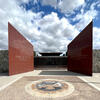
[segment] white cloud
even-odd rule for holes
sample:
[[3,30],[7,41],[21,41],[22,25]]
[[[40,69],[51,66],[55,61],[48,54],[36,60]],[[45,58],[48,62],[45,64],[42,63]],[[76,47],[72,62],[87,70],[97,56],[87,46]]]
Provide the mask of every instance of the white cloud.
[[49,5],[55,8],[57,8],[61,10],[61,12],[66,13],[71,13],[76,9],[84,4],[86,2],[83,0],[42,0],[42,5]]
[[62,12],[67,13],[65,12],[69,12],[69,13],[73,11],[85,3],[85,1],[83,0],[63,0],[58,4],[58,8],[60,8]]
[[[84,13],[84,8],[82,8],[83,11],[79,14],[77,14],[75,18],[74,17],[73,21],[79,21],[75,26],[78,31],[79,29],[79,31],[84,29],[90,22],[91,20],[96,19],[97,19],[98,12],[95,8],[95,6],[99,3],[97,2],[93,3],[92,2],[92,6],[91,4],[90,9],[85,12]],[[100,39],[99,38],[100,36],[99,31],[100,33],[100,28],[94,27],[93,28],[93,49],[100,49]],[[87,6],[86,3],[85,6]]]
[[[32,12],[33,11],[26,11],[23,7],[22,9],[19,5],[20,2],[16,0],[1,0],[0,3],[0,20],[1,18],[0,23],[0,37],[3,37],[1,38],[0,39],[0,49],[6,49],[8,48],[7,44],[8,46],[8,40],[7,42],[8,38],[8,21],[16,28],[25,36],[28,38],[26,39],[32,39],[32,38],[34,36],[33,40],[34,38],[38,37],[35,35],[35,36],[32,34],[34,33],[28,32],[33,29],[33,32],[36,31],[36,27],[34,23],[34,26],[31,22],[31,20],[35,19],[36,20],[40,18],[41,16],[41,12],[37,14]],[[32,35],[33,35],[33,36],[30,36]],[[7,41],[4,41],[5,40]]]
[[[68,20],[64,18],[60,19],[58,17],[56,13],[52,12],[52,13],[46,16],[39,20],[37,24],[38,24],[39,27],[40,25],[41,30],[40,39],[43,41],[44,45],[41,50],[46,51],[54,51],[52,50],[58,51],[56,50],[60,51],[60,50],[62,51],[67,50],[67,45],[68,45],[70,41],[70,37],[72,39],[79,33],[75,28],[74,26],[70,24]],[[41,44],[40,41],[39,44]]]
[[42,2],[42,5],[50,5],[54,7],[55,9],[57,5],[57,0],[42,0],[41,4]]
[[[43,12],[35,13],[30,10],[27,11],[23,8],[18,5],[22,2],[22,1],[12,0],[1,0],[0,3],[0,40],[0,49],[7,49],[8,47],[8,21],[19,31],[30,41],[32,41],[33,46],[36,51],[66,51],[67,49],[67,45],[70,43],[71,39],[75,39],[74,38],[79,32],[79,28],[78,28],[79,26],[81,30],[82,28],[81,24],[82,25],[85,27],[91,18],[95,17],[97,14],[97,13],[93,7],[88,11],[84,14],[78,15],[76,16],[76,20],[80,20],[79,23],[80,23],[78,27],[78,24],[75,26],[71,24],[70,24],[69,20],[63,17],[64,18],[59,19],[59,16],[58,18],[57,13],[52,12],[52,13],[45,16],[43,18],[41,17]],[[95,38],[93,39],[97,42],[94,42],[95,47],[97,47],[99,44],[99,39],[95,39]],[[94,28],[94,33],[98,35],[100,30],[98,28]],[[23,2],[28,2],[28,0],[26,0]],[[82,12],[84,12],[83,10]],[[67,0],[66,1],[67,3]],[[38,29],[39,28],[41,29]]]
[[[36,51],[55,51],[66,50],[67,48],[67,46],[70,41],[69,39],[72,39],[78,32],[73,25],[70,24],[68,20],[64,18],[60,19],[58,17],[56,13],[52,13],[43,17],[43,19],[41,16],[43,12],[35,13],[29,10],[30,11],[27,11],[23,8],[18,5],[21,3],[16,0],[11,0],[13,1],[6,0],[6,4],[4,0],[2,0],[2,3],[0,0],[0,20],[1,18],[0,25],[0,49],[7,49],[8,47],[8,21],[10,21],[10,23],[30,41],[34,41],[32,43]],[[38,27],[40,27],[40,30],[38,30]],[[32,20],[33,22],[33,23],[31,22]]]
[[[84,9],[82,9],[83,11],[81,13],[76,15],[76,17],[75,18],[73,18],[73,21],[80,21],[76,24],[76,27],[78,30],[81,30],[84,29],[85,26],[87,26],[90,23],[90,21],[92,21],[93,19],[96,19],[97,14],[98,15],[98,11],[95,8],[96,3],[93,3],[91,6],[90,9],[85,12],[84,12]],[[86,6],[86,5],[85,5]],[[84,12],[84,13],[83,12]]]
[[39,0],[34,0],[34,2],[33,0],[34,4],[37,4]]
[[[27,3],[31,0],[16,0],[20,3],[23,3],[21,2],[26,3]],[[35,1],[37,0],[33,0]]]
[[100,49],[100,28],[94,27],[93,30],[93,48],[96,49]]
[[100,4],[99,4],[96,6],[100,8]]

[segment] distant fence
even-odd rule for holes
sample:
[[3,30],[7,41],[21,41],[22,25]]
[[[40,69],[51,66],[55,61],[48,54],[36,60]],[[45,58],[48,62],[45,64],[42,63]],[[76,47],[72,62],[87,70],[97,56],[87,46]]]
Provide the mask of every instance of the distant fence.
[[34,57],[34,62],[35,66],[37,66],[42,65],[40,66],[47,65],[67,65],[67,56],[36,56],[38,57]]

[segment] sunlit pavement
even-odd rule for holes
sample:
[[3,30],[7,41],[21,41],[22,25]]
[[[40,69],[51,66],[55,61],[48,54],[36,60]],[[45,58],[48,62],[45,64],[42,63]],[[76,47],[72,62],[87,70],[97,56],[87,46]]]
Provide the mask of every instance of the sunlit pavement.
[[[98,73],[93,74],[93,76],[92,77],[81,75],[83,74],[79,74],[63,70],[37,70],[30,72],[11,76],[7,76],[7,74],[2,74],[0,77],[0,100],[23,100],[21,99],[26,100],[42,100],[42,99],[38,97],[37,99],[33,93],[33,96],[29,94],[25,91],[25,86],[31,83],[32,82],[33,82],[43,79],[54,79],[61,80],[71,83],[74,87],[74,91],[69,95],[64,98],[63,96],[62,96],[61,100],[67,100],[65,99],[70,100],[79,100],[79,97],[82,100],[99,100],[100,96],[100,90],[99,92],[100,86],[100,74]],[[44,95],[44,97],[43,100],[50,100],[48,99],[52,98],[52,94],[51,97],[47,99]],[[56,99],[50,99],[53,100],[59,100],[59,98],[54,98]],[[60,96],[64,94],[61,93],[63,92],[60,92]]]
[[7,73],[1,73],[0,76],[0,88],[5,87],[6,87],[6,85],[12,82],[12,83],[20,78],[24,76],[39,76],[40,74],[40,76],[44,75],[48,76],[46,75],[50,76],[48,75],[56,76],[54,75],[59,76],[75,76],[80,78],[84,81],[91,85],[92,83],[94,87],[95,85],[96,89],[97,87],[99,91],[100,89],[100,73],[93,73],[93,76],[88,76],[76,73],[71,72],[64,70],[35,70],[30,72],[14,75],[10,76],[9,77]]

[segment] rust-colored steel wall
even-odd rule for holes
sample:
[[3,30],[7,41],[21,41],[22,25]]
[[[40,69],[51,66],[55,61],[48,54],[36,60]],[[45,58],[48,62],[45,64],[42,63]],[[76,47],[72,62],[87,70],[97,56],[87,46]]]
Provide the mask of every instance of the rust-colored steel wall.
[[19,33],[9,22],[8,25],[8,41],[9,45],[8,43],[9,57],[9,75],[11,75],[25,72],[32,71],[34,68],[34,64],[33,55],[34,57],[33,50],[33,46]]
[[92,30],[93,22],[92,22],[76,37],[68,46],[68,70],[71,71],[84,74],[88,75],[92,75]]

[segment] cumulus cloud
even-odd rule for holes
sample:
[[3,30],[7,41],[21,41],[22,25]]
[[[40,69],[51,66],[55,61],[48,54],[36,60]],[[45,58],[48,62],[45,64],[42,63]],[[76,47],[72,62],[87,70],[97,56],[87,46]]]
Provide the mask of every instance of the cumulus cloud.
[[[81,13],[77,14],[75,18],[73,18],[73,21],[78,21],[77,25],[76,23],[76,27],[79,31],[80,30],[84,29],[85,26],[91,22],[89,21],[91,21],[96,18],[96,17],[98,14],[98,12],[95,8],[95,7],[97,3],[93,3],[90,7],[90,9],[85,12],[84,13],[84,8],[80,10],[82,10]],[[87,6],[86,4],[85,6]]]
[[[18,0],[19,4],[20,3],[24,2],[22,3],[28,3],[30,1],[28,0]],[[37,0],[35,0],[35,1],[36,1]]]
[[42,5],[49,5],[54,7],[55,9],[57,6],[57,0],[42,0],[41,4],[42,2]]
[[[37,43],[36,43],[35,47],[39,46],[37,47],[44,46],[42,47],[41,47],[41,51],[66,51],[67,49],[67,45],[69,44],[70,40],[71,39],[75,37],[78,33],[78,32],[73,25],[70,24],[68,20],[64,18],[60,19],[58,17],[56,13],[52,12],[52,13],[45,16],[41,19],[37,21],[37,24],[40,28],[41,29],[40,34],[40,41],[36,41],[38,42],[38,46]],[[41,41],[43,42],[40,42]]]
[[[82,14],[76,16],[73,20],[79,20],[79,23],[75,24],[77,25],[72,25],[68,19],[64,17],[63,16],[60,20],[56,12],[53,12],[49,14],[42,17],[43,12],[36,13],[31,11],[31,10],[26,11],[25,8],[24,8],[19,5],[23,2],[29,2],[29,0],[1,0],[0,3],[0,42],[0,49],[8,49],[8,21],[22,34],[33,44],[35,52],[36,51],[50,52],[59,51],[65,51],[67,50],[67,46],[70,42],[73,38],[74,39],[81,29],[85,27],[90,20],[91,18],[95,18],[96,14],[97,16],[97,12],[94,8],[94,4],[93,6],[91,6],[90,10],[85,13],[82,11],[84,13],[80,13]],[[76,8],[84,3],[84,0],[81,2],[80,1],[82,0],[76,0],[81,3],[75,5],[75,0],[73,2],[74,4],[70,4],[71,2],[71,0],[58,0],[59,1],[59,5],[58,4],[57,0],[49,0],[49,1],[50,2],[46,3],[47,0],[43,0],[44,3],[42,4],[47,5],[53,5],[55,8],[59,6],[60,7],[58,8],[63,12],[67,11],[66,12],[74,10],[74,8]],[[95,39],[96,37],[94,39],[94,47],[97,48],[99,44],[100,39]],[[64,5],[64,4],[60,2],[67,2],[68,6],[70,5],[69,10],[68,10],[67,6],[66,6],[64,11],[63,11],[64,7],[60,5]],[[95,27],[94,30],[95,36],[98,34],[99,36],[99,33],[100,29]],[[39,1],[37,0],[33,1],[36,3]]]
[[61,9],[59,10],[63,13],[71,13],[76,9],[84,4],[86,2],[83,0],[42,0],[42,5],[49,5],[55,8]]
[[[36,34],[37,30],[35,24],[33,24],[32,25],[31,20],[35,19],[36,20],[40,18],[41,16],[41,12],[36,14],[36,13],[31,12],[33,11],[26,11],[25,9],[20,7],[19,4],[23,1],[11,0],[1,0],[0,3],[0,20],[1,18],[0,23],[0,37],[3,37],[1,38],[0,39],[0,49],[8,49],[8,21],[17,29],[29,40],[32,39],[37,38],[38,34],[38,33],[34,36],[35,32]],[[33,28],[33,32],[31,31]],[[33,36],[35,37],[33,38],[32,38]],[[34,31],[34,34],[33,33]],[[5,40],[7,41],[4,41]]]
[[[68,20],[64,18],[60,19],[59,18],[57,15],[57,13],[52,12],[52,13],[43,17],[43,18],[41,17],[43,12],[35,13],[30,10],[27,11],[23,8],[19,6],[20,2],[16,0],[12,0],[12,2],[11,2],[8,0],[6,0],[6,2],[5,4],[3,0],[0,3],[0,19],[3,19],[0,22],[0,49],[7,49],[8,47],[8,26],[8,21],[22,34],[33,44],[36,51],[62,51],[67,50],[67,46],[71,39],[76,36],[78,32],[73,25],[72,26]],[[25,0],[24,2],[26,2]],[[2,6],[3,4],[3,8]],[[38,29],[39,28],[41,29]]]
[[[86,7],[87,5],[86,3],[82,9],[81,8],[81,13],[77,14],[75,18],[71,19],[74,21],[78,21],[79,22],[75,24],[76,29],[80,31],[84,29],[85,26],[87,26],[87,24],[91,23],[89,22],[95,19],[99,19],[97,17],[99,12],[97,12],[99,11],[94,8],[99,5],[100,1],[98,2],[99,1],[92,3],[90,7],[90,9],[85,12],[84,9],[85,5]],[[99,39],[100,35],[100,27],[95,27],[94,25],[93,30],[93,49],[100,49],[100,37]]]
[[93,30],[93,48],[96,49],[100,49],[100,28],[96,27],[94,27]]

